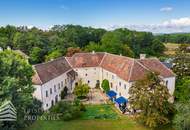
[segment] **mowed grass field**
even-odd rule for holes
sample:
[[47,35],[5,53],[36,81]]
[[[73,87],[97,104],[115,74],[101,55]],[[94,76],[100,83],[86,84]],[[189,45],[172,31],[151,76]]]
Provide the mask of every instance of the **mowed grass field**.
[[[24,130],[151,130],[151,129],[146,127],[141,124],[137,123],[133,118],[126,115],[121,114],[115,106],[111,105],[87,105],[86,107],[87,111],[82,114],[81,118],[77,119],[78,120],[64,121],[37,121],[30,127]],[[98,115],[98,117],[101,115],[106,115],[111,115],[109,116],[105,119],[95,119]],[[169,127],[160,128],[157,130],[174,130]]]
[[181,44],[173,43],[164,43],[164,44],[167,49],[165,52],[166,55],[174,55],[176,51],[176,50],[180,45]]
[[[25,130],[149,130],[149,129],[138,123],[132,119],[132,118],[125,115],[123,115],[112,105],[89,105],[85,107],[88,110],[82,114],[81,118],[77,119],[78,120],[64,121],[37,121],[30,127]],[[105,117],[107,118],[96,119],[98,116],[98,118],[102,115],[110,115]]]

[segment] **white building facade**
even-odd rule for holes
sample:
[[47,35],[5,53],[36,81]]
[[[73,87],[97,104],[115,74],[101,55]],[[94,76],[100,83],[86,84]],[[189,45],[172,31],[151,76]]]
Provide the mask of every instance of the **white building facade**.
[[80,78],[83,82],[88,84],[92,88],[96,88],[97,84],[101,84],[104,79],[108,80],[110,85],[110,89],[117,93],[117,98],[119,97],[130,98],[128,93],[129,89],[136,80],[142,79],[145,74],[145,72],[150,71],[160,71],[160,75],[164,81],[171,95],[173,95],[175,88],[175,75],[159,61],[156,59],[149,59],[137,60],[121,56],[105,53],[78,53],[71,57],[65,57],[46,63],[34,66],[36,73],[33,79],[34,85],[36,89],[33,95],[43,103],[43,109],[47,110],[51,107],[57,102],[61,100],[61,91],[63,91],[64,87],[67,87],[69,92],[73,92],[75,85]]

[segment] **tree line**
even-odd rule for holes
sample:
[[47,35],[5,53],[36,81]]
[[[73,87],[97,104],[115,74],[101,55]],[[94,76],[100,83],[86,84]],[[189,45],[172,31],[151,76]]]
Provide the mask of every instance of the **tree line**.
[[35,27],[31,28],[30,29],[24,26],[18,27],[8,25],[8,26],[0,28],[0,47],[5,49],[8,45],[13,49],[22,51],[30,57],[29,61],[32,64],[40,63],[46,61],[65,55],[69,52],[69,56],[76,52],[85,51],[87,52],[92,51],[102,51],[117,54],[121,54],[125,56],[138,57],[140,53],[146,53],[147,55],[156,56],[162,55],[165,48],[161,41],[150,32],[142,32],[132,31],[125,28],[122,28],[111,31],[108,31],[104,29],[99,28],[85,27],[78,25],[54,25],[51,29],[47,30],[42,30]]
[[177,33],[175,34],[167,34],[157,35],[156,37],[162,42],[169,43],[167,42],[172,43],[186,43],[190,44],[190,33]]

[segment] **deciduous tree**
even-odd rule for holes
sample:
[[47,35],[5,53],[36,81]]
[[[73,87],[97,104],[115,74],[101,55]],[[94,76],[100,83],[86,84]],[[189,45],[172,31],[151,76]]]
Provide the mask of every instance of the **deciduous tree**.
[[166,124],[170,122],[168,116],[173,109],[172,105],[168,100],[171,96],[166,86],[162,83],[163,81],[159,78],[157,74],[151,73],[150,73],[142,80],[136,81],[129,90],[130,97],[129,98],[130,105],[133,109],[137,110],[141,110],[140,114],[138,119],[146,125],[150,127],[156,127],[160,125]]
[[[0,98],[0,102],[7,100],[11,101],[15,107],[17,111],[17,120],[16,122],[12,122],[6,123],[8,122],[3,122],[3,127],[7,128],[8,127],[13,127],[17,128],[24,127],[28,125],[30,121],[24,120],[25,112],[26,109],[31,109],[34,104],[33,105],[34,100],[32,95],[34,91],[34,87],[32,85],[32,79],[33,71],[32,67],[22,56],[15,52],[10,50],[6,50],[1,52],[0,53]],[[40,109],[40,105],[39,108],[37,109]]]

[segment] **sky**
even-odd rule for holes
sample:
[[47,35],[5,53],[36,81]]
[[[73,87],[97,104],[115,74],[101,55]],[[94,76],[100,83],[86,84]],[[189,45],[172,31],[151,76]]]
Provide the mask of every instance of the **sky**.
[[31,27],[35,26],[44,29],[50,29],[53,25],[62,24],[75,24],[85,26],[90,26],[98,28],[101,27],[110,30],[117,28],[124,27],[134,30],[141,31],[150,31],[154,33],[163,33],[186,32],[190,32],[190,0],[0,0],[0,26],[12,25],[19,26],[26,26]]

